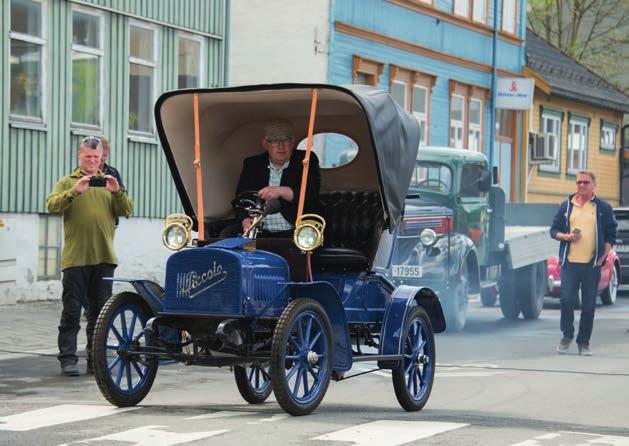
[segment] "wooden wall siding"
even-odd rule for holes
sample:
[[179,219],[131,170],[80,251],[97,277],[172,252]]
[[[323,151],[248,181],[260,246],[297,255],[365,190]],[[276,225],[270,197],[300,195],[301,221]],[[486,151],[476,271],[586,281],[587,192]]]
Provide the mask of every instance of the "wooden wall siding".
[[137,16],[144,17],[160,22],[214,35],[219,37],[224,35],[225,0],[103,0],[70,0],[79,4],[100,6],[106,8]]
[[[72,3],[64,0],[47,0],[46,83],[45,128],[23,128],[9,123],[7,100],[0,103],[0,212],[46,213],[45,199],[58,179],[69,173],[78,165],[76,152],[80,139],[94,131],[71,128],[71,19]],[[161,146],[157,143],[138,142],[130,140],[127,134],[129,85],[128,47],[129,43],[128,16],[109,12],[104,12],[105,35],[103,117],[103,134],[111,140],[112,148],[109,162],[119,170],[135,204],[134,216],[161,218],[172,212],[182,210]],[[212,15],[223,10],[224,1],[182,0],[182,10],[194,3],[197,15],[213,6],[213,13],[204,18],[176,16],[182,12],[172,6],[181,4],[175,0],[147,1],[132,1],[94,0],[93,4],[107,7],[124,5],[126,11],[152,14],[159,19],[174,17],[182,24],[187,20],[199,27],[210,26],[205,23],[223,22]],[[156,100],[159,93],[177,88],[177,29],[161,26],[158,29],[158,66],[156,76]],[[204,86],[217,87],[223,85],[224,40],[206,37],[204,41],[205,55]],[[2,43],[0,53],[1,60],[8,60],[9,46],[9,1],[0,1]],[[9,92],[9,66],[5,63],[0,69],[0,84],[3,88],[3,96]],[[170,6],[157,8],[158,3]]]
[[[488,65],[492,64],[492,37],[481,33],[439,20],[381,0],[352,0],[350,1],[335,2],[334,20],[429,48],[451,55]],[[507,42],[502,42],[498,47],[498,68],[509,71],[521,72],[521,66],[520,47]]]
[[559,174],[535,172],[528,187],[528,202],[535,203],[559,203],[569,194],[575,192],[576,188],[574,175],[567,175],[567,154],[569,111],[591,117],[588,129],[588,149],[586,170],[592,171],[597,177],[597,194],[614,205],[619,204],[620,172],[620,133],[617,133],[616,148],[615,152],[608,152],[600,151],[600,120],[617,123],[622,123],[622,114],[604,109],[556,98],[549,99],[537,94],[534,100],[532,127],[537,132],[540,125],[540,106],[565,113],[562,123],[560,170]]
[[[430,145],[445,146],[449,145],[449,101],[450,97],[449,86],[450,79],[491,89],[491,75],[442,61],[433,59],[341,33],[335,31],[334,38],[334,50],[330,52],[329,65],[329,81],[334,84],[352,84],[352,56],[357,55],[385,64],[385,70],[379,78],[379,88],[389,91],[389,85],[390,63],[409,69],[427,73],[438,77],[432,91],[430,109]],[[487,123],[484,127],[483,144],[487,149],[490,138],[489,131],[490,127]],[[489,109],[484,102],[485,123],[490,121]]]

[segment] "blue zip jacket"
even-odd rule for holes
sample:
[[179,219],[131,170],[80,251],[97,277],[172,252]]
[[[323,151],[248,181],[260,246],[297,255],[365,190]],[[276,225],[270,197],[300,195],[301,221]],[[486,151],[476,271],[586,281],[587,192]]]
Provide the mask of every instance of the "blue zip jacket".
[[[596,256],[594,257],[592,266],[594,267],[596,262],[605,252],[605,243],[615,244],[617,223],[611,205],[595,196],[592,200],[596,210]],[[555,238],[558,232],[571,233],[570,222],[570,217],[573,207],[571,201],[575,194],[571,194],[560,206],[554,218],[550,231],[551,238]],[[571,243],[566,241],[560,241],[559,254],[559,259],[562,267],[567,260]]]

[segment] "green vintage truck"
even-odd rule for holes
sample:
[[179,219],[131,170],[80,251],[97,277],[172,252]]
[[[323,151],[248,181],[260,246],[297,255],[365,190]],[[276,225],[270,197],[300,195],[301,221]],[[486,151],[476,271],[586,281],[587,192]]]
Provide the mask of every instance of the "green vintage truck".
[[526,319],[538,318],[542,310],[547,283],[547,259],[556,254],[556,243],[548,236],[548,226],[506,226],[505,192],[493,182],[487,159],[482,153],[445,147],[421,147],[406,202],[404,220],[397,233],[397,247],[391,263],[390,276],[398,284],[421,284],[437,291],[445,313],[448,330],[459,331],[464,328],[467,315],[468,302],[479,298],[484,306],[493,306],[499,298],[502,314],[509,319],[515,319],[521,315]]

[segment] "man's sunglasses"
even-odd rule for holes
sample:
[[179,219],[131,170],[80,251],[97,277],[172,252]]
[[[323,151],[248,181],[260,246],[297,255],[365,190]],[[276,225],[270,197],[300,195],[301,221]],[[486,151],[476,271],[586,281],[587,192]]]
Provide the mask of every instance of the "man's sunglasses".
[[83,146],[87,146],[92,148],[96,148],[101,142],[100,138],[92,136],[87,136],[81,140],[81,145]]
[[591,181],[576,181],[576,184],[579,184],[586,185],[591,183]]

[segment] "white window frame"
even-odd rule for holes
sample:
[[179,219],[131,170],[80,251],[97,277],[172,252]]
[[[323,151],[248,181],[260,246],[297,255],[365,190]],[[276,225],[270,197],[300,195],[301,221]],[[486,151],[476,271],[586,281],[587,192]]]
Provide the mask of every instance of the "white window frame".
[[[616,149],[616,135],[618,126],[610,123],[603,122],[601,123],[600,140],[600,150],[606,152],[614,152]],[[611,140],[610,144],[606,144],[606,136],[609,136]]]
[[[572,119],[569,121],[568,150],[567,173],[575,175],[580,171],[586,170],[587,166],[588,137],[589,133],[588,125],[587,121],[578,119]],[[574,135],[574,131],[577,126],[583,127],[585,131],[585,134],[583,138],[583,147],[576,147]],[[573,156],[572,154],[576,151],[580,151],[579,161],[579,165],[577,166],[572,165]]]
[[[142,65],[153,69],[154,76],[152,96],[150,99],[151,103],[155,102],[157,94],[157,86],[159,78],[158,55],[158,35],[159,29],[157,26],[137,20],[130,20],[127,28],[128,36],[128,42],[129,60],[128,58],[129,73],[127,79],[127,83],[130,87],[129,83],[130,77],[130,65],[135,64]],[[147,29],[153,31],[153,59],[155,60],[150,61],[131,56],[130,52],[131,44],[131,28],[133,27]],[[128,123],[129,104],[127,100],[127,130],[129,136],[135,136],[141,138],[147,138],[151,141],[155,139],[155,128],[153,120],[151,120],[151,132],[147,132],[130,129]]]
[[[104,68],[105,58],[104,60],[105,51],[104,47],[105,41],[105,36],[104,32],[105,24],[104,15],[102,11],[90,8],[73,5],[72,10],[72,15],[76,11],[88,15],[98,17],[99,21],[99,49],[96,49],[72,43],[71,52],[79,52],[100,57],[99,70],[99,81],[100,89],[98,93],[99,97],[99,123],[95,126],[87,123],[71,122],[72,128],[83,128],[93,130],[102,130],[103,126],[104,108]],[[72,33],[74,22],[72,16],[70,33]]]
[[[472,123],[470,119],[471,113],[468,113],[468,148],[473,151],[482,152],[483,147],[482,142],[483,144],[483,131],[482,127],[483,121],[484,105],[483,101],[477,98],[470,98],[470,106],[472,102],[478,102],[480,105],[480,110],[479,115],[480,123]],[[473,148],[470,143],[470,136],[472,132],[478,132],[478,148]],[[471,109],[471,105],[469,108]]]
[[[518,18],[518,0],[502,0],[501,21],[501,29],[502,31],[513,35],[517,34]],[[505,12],[505,3],[512,2],[513,4],[513,16],[508,20],[513,20],[513,29],[508,29],[505,25],[512,22],[507,22],[505,21],[506,17]]]
[[[205,77],[205,59],[204,55],[205,49],[205,37],[181,31],[178,31],[176,35],[177,49],[177,56],[179,49],[179,44],[181,39],[187,40],[191,40],[195,41],[199,43],[199,73],[198,75],[199,83],[198,87],[204,87],[206,82]],[[177,82],[178,81],[179,71],[179,64],[177,60],[176,73]]]
[[[413,93],[415,89],[423,89],[425,93],[424,110],[426,110],[422,113],[412,110],[412,114],[416,117],[420,125],[420,132],[422,128],[422,122],[424,123],[423,130],[423,134],[420,134],[420,146],[427,144],[428,140],[428,104],[430,91],[426,86],[417,84],[412,84],[411,97],[413,97]],[[415,106],[414,101],[411,100],[411,110]]]
[[[11,53],[10,44],[10,40],[17,40],[40,45],[42,51],[40,76],[41,84],[41,117],[28,116],[11,113],[9,106],[9,120],[24,122],[41,125],[47,123],[47,79],[46,75],[47,61],[47,3],[42,0],[31,0],[41,5],[41,37],[39,37],[12,31],[10,26],[11,18],[11,6],[9,3],[9,15],[8,19],[9,29],[9,46],[8,50],[9,58]],[[10,87],[10,72],[9,74],[9,89]]]
[[[466,97],[458,94],[452,94],[450,97],[450,104],[449,135],[449,143],[450,147],[464,149],[465,134],[464,136],[465,129],[466,113]],[[452,119],[452,102],[455,97],[461,99],[462,105],[462,118],[460,121]],[[457,131],[452,132],[453,127],[455,130],[460,128],[461,132],[461,138],[459,142],[456,137]],[[451,132],[454,137],[450,136]]]
[[[487,0],[472,0],[471,20],[477,23],[481,23],[486,24],[487,22]],[[477,11],[481,11],[482,13],[480,18],[477,18]],[[482,2],[482,4],[478,3]]]
[[[452,10],[454,15],[457,16],[462,17],[469,18],[470,14],[470,5],[469,0],[453,0]],[[465,12],[463,12],[457,11],[457,5],[462,6],[460,5],[465,5]]]
[[539,164],[539,170],[547,172],[558,173],[560,172],[561,148],[562,119],[554,114],[546,113],[542,113],[541,122],[540,133],[549,133],[545,130],[547,129],[546,121],[555,121],[554,126],[556,130],[555,134],[555,157],[552,163]]
[[[392,82],[392,86],[395,84],[401,85],[403,87],[404,91],[404,102],[403,104],[399,104],[404,110],[408,110],[408,83],[404,81],[403,81],[395,79]],[[393,93],[393,91],[390,92]]]

